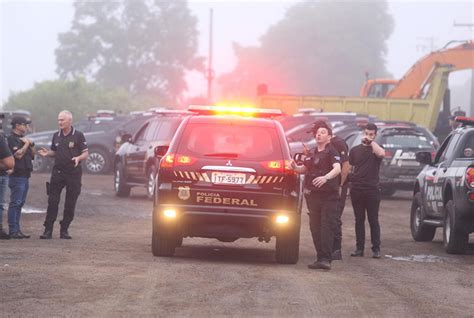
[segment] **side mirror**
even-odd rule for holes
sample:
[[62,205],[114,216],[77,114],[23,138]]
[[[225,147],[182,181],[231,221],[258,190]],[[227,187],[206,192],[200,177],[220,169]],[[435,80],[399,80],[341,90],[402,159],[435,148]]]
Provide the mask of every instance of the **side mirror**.
[[169,146],[158,146],[154,148],[154,151],[155,157],[162,157],[168,152]]
[[420,163],[428,165],[432,165],[433,164],[431,152],[426,151],[416,152],[416,161],[420,162]]
[[128,133],[124,134],[121,137],[121,139],[122,143],[131,142],[132,138],[132,135],[130,134],[126,134]]
[[306,156],[302,153],[295,153],[293,157],[294,161],[298,164],[302,164],[304,160],[304,159]]

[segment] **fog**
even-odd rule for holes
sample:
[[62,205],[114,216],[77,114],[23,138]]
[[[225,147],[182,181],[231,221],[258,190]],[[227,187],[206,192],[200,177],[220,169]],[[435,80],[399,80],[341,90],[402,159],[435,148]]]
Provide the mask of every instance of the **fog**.
[[[0,73],[0,101],[5,102],[10,93],[29,89],[37,82],[57,78],[54,51],[58,45],[57,34],[69,30],[74,12],[71,1],[15,1],[1,0],[0,11],[1,28]],[[443,47],[448,41],[474,39],[474,27],[454,27],[455,23],[474,24],[474,5],[472,1],[389,1],[389,10],[395,20],[395,28],[388,42],[387,67],[390,73],[396,78],[401,77],[419,58],[433,50]],[[214,69],[217,76],[232,69],[235,63],[232,47],[233,41],[245,45],[258,45],[260,36],[272,25],[282,18],[287,8],[298,1],[189,1],[189,6],[193,14],[198,18],[199,42],[199,55],[206,56],[208,51],[209,31],[209,9],[214,8]],[[464,71],[451,74],[450,85],[452,89],[453,105],[468,110],[471,71]],[[206,80],[203,74],[194,72],[187,75],[189,95],[206,95]],[[340,5],[344,5],[344,1],[340,1]]]

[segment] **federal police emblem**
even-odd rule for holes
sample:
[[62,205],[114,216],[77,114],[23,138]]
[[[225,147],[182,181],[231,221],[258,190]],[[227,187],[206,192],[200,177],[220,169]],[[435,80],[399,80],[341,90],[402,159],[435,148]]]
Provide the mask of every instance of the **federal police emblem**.
[[188,186],[184,186],[182,187],[178,187],[178,197],[182,200],[187,200],[189,199],[191,195],[190,194],[190,188]]

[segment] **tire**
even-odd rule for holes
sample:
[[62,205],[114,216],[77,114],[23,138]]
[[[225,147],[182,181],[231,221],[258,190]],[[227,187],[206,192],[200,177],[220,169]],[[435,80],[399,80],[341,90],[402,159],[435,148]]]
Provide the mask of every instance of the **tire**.
[[33,171],[38,173],[45,172],[48,170],[48,159],[45,158],[38,155],[35,155],[33,162],[32,160],[33,167]]
[[92,174],[106,174],[110,169],[110,159],[108,155],[104,150],[96,148],[89,149],[89,155],[84,164],[84,167],[87,173]]
[[299,214],[293,224],[289,224],[290,228],[277,234],[276,239],[276,250],[275,256],[277,263],[284,264],[295,264],[298,262],[299,254],[300,231],[301,221],[301,217]]
[[154,196],[155,185],[156,177],[156,169],[154,165],[153,165],[149,167],[147,171],[147,177],[146,190],[148,199],[152,200]]
[[177,236],[172,234],[174,232],[168,229],[165,233],[160,233],[159,229],[158,218],[155,212],[153,212],[153,216],[152,243],[152,255],[159,257],[170,257],[174,255],[177,246],[179,242]]
[[446,252],[450,254],[465,254],[468,245],[469,233],[462,229],[461,224],[456,216],[454,202],[450,199],[445,206],[445,218],[443,230],[443,241]]
[[122,163],[118,162],[116,166],[114,172],[114,189],[116,196],[121,197],[127,197],[129,196],[131,191],[131,187],[127,185],[123,173]]
[[414,195],[411,207],[410,220],[410,227],[412,236],[415,241],[423,242],[424,241],[432,241],[435,235],[436,231],[436,227],[424,224],[422,223],[425,218],[425,212],[423,206],[422,197],[420,191]]

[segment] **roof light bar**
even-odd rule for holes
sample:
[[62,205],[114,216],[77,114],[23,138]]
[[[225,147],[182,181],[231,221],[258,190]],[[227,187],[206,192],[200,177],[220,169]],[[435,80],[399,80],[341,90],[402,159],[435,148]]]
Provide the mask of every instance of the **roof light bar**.
[[456,118],[455,116],[455,121],[460,123],[464,126],[470,125],[468,126],[474,126],[474,117],[457,116]]
[[272,117],[279,116],[283,115],[282,111],[278,109],[255,108],[249,107],[236,107],[201,105],[191,105],[188,107],[188,111],[196,113],[203,115],[239,115],[243,116],[266,117]]

